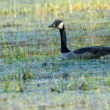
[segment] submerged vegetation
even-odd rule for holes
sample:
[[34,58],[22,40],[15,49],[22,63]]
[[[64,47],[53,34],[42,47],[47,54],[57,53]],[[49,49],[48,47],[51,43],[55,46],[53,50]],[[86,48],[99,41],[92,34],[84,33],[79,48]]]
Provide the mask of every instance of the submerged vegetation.
[[0,3],[0,110],[10,110],[14,109],[19,110],[56,110],[62,109],[79,110],[89,110],[87,109],[96,110],[109,110],[110,106],[110,99],[109,95],[110,89],[110,57],[105,58],[88,60],[75,60],[77,59],[63,60],[60,56],[60,41],[59,32],[56,30],[48,29],[48,25],[56,19],[60,19],[64,21],[66,26],[67,31],[68,47],[74,50],[75,49],[80,47],[100,45],[105,46],[110,46],[110,0],[51,0],[11,0],[9,1],[5,0],[1,0]]

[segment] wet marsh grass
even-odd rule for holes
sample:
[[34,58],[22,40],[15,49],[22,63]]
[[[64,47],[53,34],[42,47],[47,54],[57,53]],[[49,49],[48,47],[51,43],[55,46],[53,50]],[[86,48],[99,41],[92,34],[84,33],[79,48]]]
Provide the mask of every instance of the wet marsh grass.
[[[68,47],[74,50],[74,49],[87,46],[101,45],[106,46],[110,45],[109,39],[110,39],[110,0],[84,0],[86,1],[81,0],[77,1],[69,0],[62,1],[56,0],[53,1],[49,0],[28,0],[30,1],[25,0],[21,1],[17,0],[10,0],[10,3],[5,0],[0,2],[1,5],[0,10],[0,53],[1,67],[0,74],[1,72],[0,83],[1,93],[7,94],[4,99],[8,97],[8,100],[17,105],[15,108],[26,108],[30,110],[37,109],[46,109],[50,110],[54,108],[56,110],[64,108],[64,109],[68,108],[76,110],[84,108],[84,110],[93,109],[97,106],[97,110],[105,108],[109,110],[109,97],[107,95],[110,90],[110,76],[109,59],[91,60],[87,61],[83,59],[82,61],[74,59],[75,60],[64,60],[60,58],[60,44],[59,31],[55,30],[48,29],[48,25],[56,19],[60,19],[64,20],[66,27],[68,39]],[[15,100],[12,98],[14,93],[15,97],[16,96]],[[103,102],[105,106],[101,107]],[[39,103],[35,101],[39,99]],[[19,96],[21,98],[18,102]],[[13,105],[12,103],[8,105]],[[5,106],[3,105],[1,109]]]

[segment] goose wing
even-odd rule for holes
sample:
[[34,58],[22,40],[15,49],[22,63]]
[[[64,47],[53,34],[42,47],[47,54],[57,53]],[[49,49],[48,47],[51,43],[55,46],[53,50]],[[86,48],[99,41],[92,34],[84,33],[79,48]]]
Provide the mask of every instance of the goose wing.
[[93,46],[91,47],[86,47],[78,49],[74,51],[75,54],[79,54],[82,55],[80,54],[85,55],[85,57],[98,58],[105,55],[109,55],[110,53],[110,47],[98,46]]

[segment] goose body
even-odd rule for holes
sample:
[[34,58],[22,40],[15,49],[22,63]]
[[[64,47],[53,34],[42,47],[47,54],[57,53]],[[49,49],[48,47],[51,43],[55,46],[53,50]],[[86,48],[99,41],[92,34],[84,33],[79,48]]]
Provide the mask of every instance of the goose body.
[[76,50],[72,51],[71,51],[67,48],[66,39],[66,33],[64,23],[60,20],[56,20],[53,24],[48,27],[51,27],[58,28],[60,32],[61,40],[61,54],[63,58],[82,58],[86,59],[99,58],[106,55],[110,55],[110,47],[99,46],[95,46],[80,48]]
[[71,51],[66,53],[62,53],[62,57],[66,59],[67,58],[82,58],[86,59],[99,58],[106,55],[110,55],[110,47],[97,46],[93,46],[91,47],[86,47],[75,50],[76,51]]

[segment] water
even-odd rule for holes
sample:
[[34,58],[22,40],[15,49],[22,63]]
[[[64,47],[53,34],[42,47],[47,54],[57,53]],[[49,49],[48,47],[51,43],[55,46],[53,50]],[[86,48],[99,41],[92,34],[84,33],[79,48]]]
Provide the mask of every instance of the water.
[[[60,55],[60,42],[59,33],[54,33],[54,30],[47,31],[51,33],[51,37],[47,33],[47,37],[44,33],[44,35],[40,37],[40,33],[35,32],[35,33],[31,32],[27,33],[10,33],[6,35],[5,36],[7,50],[9,55],[10,55],[10,50],[13,49],[13,53],[16,52],[13,48],[17,48],[21,47],[23,51],[28,52],[26,53],[27,59],[25,59],[25,56],[22,56],[16,60],[11,60],[14,58],[5,58],[5,53],[1,54],[2,60],[1,58],[0,71],[1,76],[5,76],[7,74],[16,74],[18,71],[20,75],[21,74],[23,73],[22,68],[24,68],[28,71],[34,74],[34,78],[30,80],[25,80],[27,81],[23,82],[24,88],[23,93],[18,92],[15,92],[16,81],[14,80],[11,81],[11,88],[8,93],[4,91],[2,81],[1,84],[0,90],[1,94],[1,106],[0,104],[1,109],[9,109],[7,108],[14,109],[28,109],[32,110],[36,109],[41,110],[46,109],[50,110],[53,109],[57,110],[61,108],[64,109],[73,109],[73,108],[77,110],[84,109],[106,109],[106,106],[109,106],[109,87],[107,84],[107,77],[109,77],[110,71],[110,62],[109,58],[105,58],[88,60],[62,60],[61,56]],[[86,45],[87,44],[84,45],[85,39],[83,36],[75,37],[73,31],[69,31],[68,36],[68,44],[69,48],[73,49],[81,47]],[[105,39],[110,39],[109,38],[109,36],[105,37],[106,36],[102,36],[98,36],[88,37],[87,42],[88,44],[91,39],[93,39],[94,44],[100,43],[97,39],[101,39],[105,38],[101,43],[107,45],[108,47],[109,41]],[[3,40],[1,38],[1,52],[3,52],[4,48],[5,48]],[[84,82],[84,81],[88,83],[89,88],[85,88],[81,87]],[[102,103],[106,105],[102,107]],[[56,29],[55,32],[57,32]]]
[[[59,31],[56,29],[48,29],[48,25],[52,23],[54,20],[59,18],[58,14],[54,15],[51,15],[52,12],[42,16],[39,19],[34,12],[35,6],[36,1],[27,2],[27,1],[17,6],[24,6],[22,5],[31,6],[31,13],[26,9],[22,11],[18,10],[15,15],[11,16],[11,13],[0,17],[1,21],[0,28],[0,86],[0,110],[10,110],[14,109],[18,110],[22,109],[23,110],[58,110],[58,109],[87,110],[85,109],[100,110],[109,109],[110,101],[109,95],[110,87],[110,57],[97,59],[87,60],[75,60],[77,59],[69,60],[64,60],[61,58],[60,47],[60,40]],[[60,16],[64,22],[66,27],[68,44],[69,49],[73,50],[81,47],[90,46],[100,45],[105,46],[110,46],[110,26],[109,19],[110,17],[109,10],[99,11],[87,10],[89,11],[75,11],[74,13],[66,12]],[[105,12],[109,13],[103,17],[100,13],[102,14]],[[23,74],[29,74],[28,78]]]

